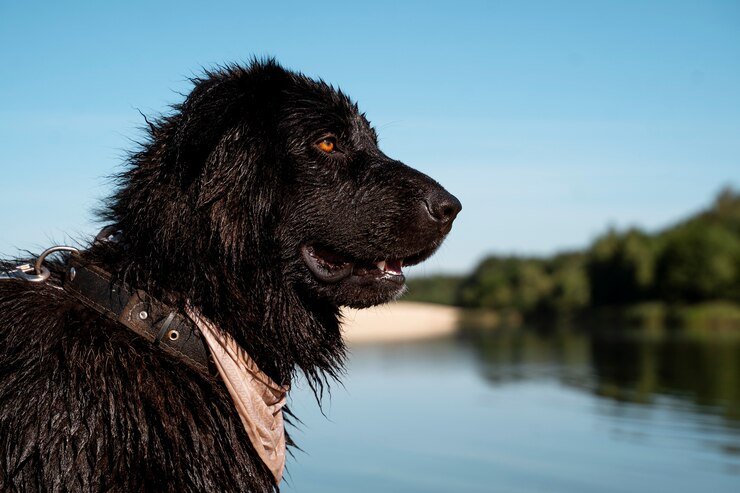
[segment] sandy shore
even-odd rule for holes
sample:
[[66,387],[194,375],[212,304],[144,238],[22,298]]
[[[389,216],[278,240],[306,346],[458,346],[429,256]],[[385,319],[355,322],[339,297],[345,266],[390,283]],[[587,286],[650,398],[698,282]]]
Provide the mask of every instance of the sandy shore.
[[397,302],[362,310],[343,309],[343,330],[345,337],[349,344],[356,344],[378,342],[394,342],[414,340],[447,336],[455,332],[459,315],[459,308],[432,304],[412,302]]

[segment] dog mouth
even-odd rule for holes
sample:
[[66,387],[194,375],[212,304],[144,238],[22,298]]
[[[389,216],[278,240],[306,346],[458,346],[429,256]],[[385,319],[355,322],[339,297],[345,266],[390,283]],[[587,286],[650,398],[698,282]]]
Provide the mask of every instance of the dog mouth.
[[328,283],[335,283],[351,277],[367,280],[380,281],[387,281],[394,284],[403,285],[405,281],[405,276],[403,272],[403,267],[419,263],[433,253],[433,248],[399,258],[388,258],[381,260],[365,260],[355,259],[338,253],[328,248],[315,245],[305,245],[300,248],[304,262],[310,271],[318,280]]

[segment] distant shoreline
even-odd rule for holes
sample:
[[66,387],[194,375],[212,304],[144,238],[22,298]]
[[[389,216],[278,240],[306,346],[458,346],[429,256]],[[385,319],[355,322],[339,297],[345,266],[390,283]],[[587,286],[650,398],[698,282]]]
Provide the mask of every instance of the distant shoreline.
[[[351,345],[381,343],[396,343],[448,337],[457,333],[461,327],[490,329],[501,327],[518,327],[526,323],[523,315],[515,310],[496,311],[492,310],[477,310],[433,303],[410,301],[401,301],[362,310],[342,309],[342,332],[347,343]],[[740,332],[740,307],[733,303],[725,302],[712,302],[686,306],[670,306],[660,302],[629,305],[624,307],[606,307],[588,310],[576,316],[565,319],[556,316],[543,320],[529,320],[529,324],[551,327],[557,326],[565,320],[570,325],[596,330],[636,330],[656,332],[671,330],[699,333]]]
[[342,329],[345,339],[350,345],[357,344],[402,342],[451,336],[456,332],[461,313],[461,308],[429,303],[401,301],[361,310],[349,309],[342,309]]

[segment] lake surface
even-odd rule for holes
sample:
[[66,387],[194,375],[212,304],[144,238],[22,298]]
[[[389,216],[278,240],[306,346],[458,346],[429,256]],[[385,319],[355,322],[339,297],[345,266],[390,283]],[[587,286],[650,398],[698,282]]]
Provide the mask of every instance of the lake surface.
[[322,414],[305,385],[293,392],[291,407],[304,423],[292,436],[302,448],[289,460],[284,492],[638,492],[740,492],[740,337],[590,335],[576,331],[550,333],[519,329],[468,333],[453,339],[403,344],[353,347],[344,387],[335,384]]

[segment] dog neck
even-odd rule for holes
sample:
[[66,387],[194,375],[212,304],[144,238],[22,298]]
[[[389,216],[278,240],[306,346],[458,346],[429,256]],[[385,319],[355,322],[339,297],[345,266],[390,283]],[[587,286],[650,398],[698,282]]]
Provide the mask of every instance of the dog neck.
[[228,335],[198,313],[195,309],[188,305],[186,309],[188,315],[199,328],[208,347],[214,362],[231,397],[247,433],[257,453],[273,475],[278,485],[281,481],[285,465],[286,455],[286,442],[282,407],[285,405],[289,386],[278,386],[266,375],[259,368],[250,356]]
[[187,260],[192,266],[187,268],[171,257],[166,262],[136,255],[136,248],[127,244],[125,237],[114,244],[96,244],[84,254],[93,262],[102,266],[116,277],[169,303],[183,307],[186,300],[229,335],[250,354],[260,368],[274,381],[280,385],[289,385],[299,369],[304,374],[310,386],[319,395],[328,380],[338,378],[343,366],[346,351],[341,335],[338,318],[338,308],[325,301],[308,299],[274,273],[257,269],[243,269],[240,274],[201,261]]

